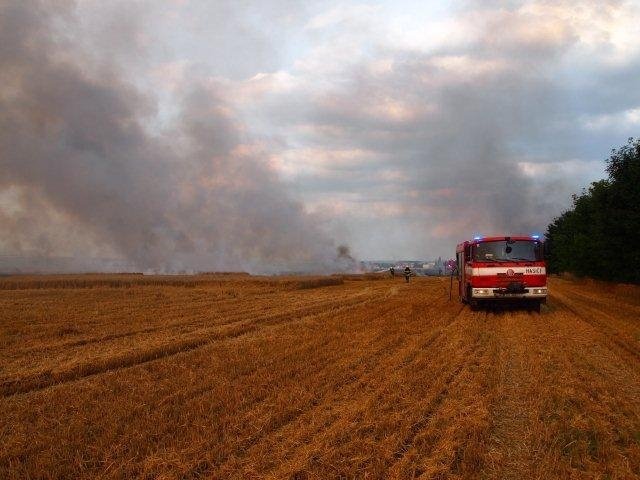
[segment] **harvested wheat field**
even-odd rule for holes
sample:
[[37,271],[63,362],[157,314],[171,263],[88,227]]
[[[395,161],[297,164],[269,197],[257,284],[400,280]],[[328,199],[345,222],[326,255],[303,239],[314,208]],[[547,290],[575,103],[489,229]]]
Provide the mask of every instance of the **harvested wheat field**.
[[473,312],[448,296],[448,278],[416,278],[408,285],[401,279],[367,277],[280,279],[237,276],[166,277],[85,275],[70,277],[8,277],[0,280],[0,478],[472,478],[490,479],[553,478],[627,479],[640,477],[640,288],[551,279],[549,304],[542,313],[514,310]]

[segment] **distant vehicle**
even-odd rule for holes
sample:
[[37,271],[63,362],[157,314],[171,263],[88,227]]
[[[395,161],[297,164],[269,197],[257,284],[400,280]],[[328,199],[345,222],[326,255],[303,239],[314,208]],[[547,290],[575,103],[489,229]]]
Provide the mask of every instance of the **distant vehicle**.
[[473,310],[491,301],[510,301],[518,302],[539,312],[542,303],[546,303],[547,293],[547,279],[543,245],[538,236],[501,236],[488,238],[477,237],[456,246],[456,264],[458,275],[459,296],[463,303],[468,303]]

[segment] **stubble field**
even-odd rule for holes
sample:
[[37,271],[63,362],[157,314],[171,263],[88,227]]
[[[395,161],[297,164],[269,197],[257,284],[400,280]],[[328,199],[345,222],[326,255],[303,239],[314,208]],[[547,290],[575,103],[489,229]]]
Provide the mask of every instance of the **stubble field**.
[[483,479],[560,478],[626,479],[640,477],[640,288],[551,278],[549,303],[540,314],[521,310],[471,311],[455,299],[448,301],[448,278],[414,278],[408,286],[402,279],[368,277],[283,279],[238,276],[163,277],[85,275],[69,277],[8,277],[0,280],[0,478],[299,478],[479,478]]

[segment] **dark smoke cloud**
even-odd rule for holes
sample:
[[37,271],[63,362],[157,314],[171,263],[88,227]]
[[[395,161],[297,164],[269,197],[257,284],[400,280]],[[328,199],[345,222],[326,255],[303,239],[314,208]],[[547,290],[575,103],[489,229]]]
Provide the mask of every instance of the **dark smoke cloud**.
[[[474,233],[540,233],[554,216],[570,205],[571,194],[604,174],[599,167],[611,148],[637,134],[640,91],[637,87],[640,63],[632,32],[640,10],[630,1],[533,0],[506,2],[466,1],[454,8],[445,38],[432,41],[430,10],[422,1],[357,5],[331,0],[302,3],[295,0],[154,2],[43,2],[0,1],[0,227],[0,252],[49,255],[121,256],[142,268],[248,268],[262,271],[268,266],[343,265],[325,231],[340,232],[358,257],[433,257],[450,255],[454,244]],[[289,190],[302,199],[311,216],[285,193]],[[283,184],[266,161],[289,183]]]
[[[203,270],[242,269],[257,271],[284,269],[330,269],[336,256],[332,242],[298,203],[289,198],[276,176],[262,161],[229,108],[224,103],[217,83],[196,78],[181,89],[178,114],[173,119],[159,118],[155,99],[127,81],[118,65],[102,58],[96,65],[73,43],[74,7],[72,2],[0,1],[0,192],[5,192],[1,221],[4,248],[11,252],[58,256],[67,243],[73,245],[73,255],[117,255],[126,259],[136,268],[172,271],[187,269]],[[43,221],[42,229],[33,224],[33,218]],[[41,214],[43,209],[54,213],[46,219]],[[65,238],[65,233],[86,238]]]
[[[301,132],[297,142],[328,151],[346,150],[366,152],[369,162],[355,162],[347,179],[337,167],[319,178],[304,178],[308,191],[326,192],[329,183],[335,195],[340,189],[362,223],[358,228],[369,231],[353,244],[360,245],[375,237],[370,249],[383,247],[388,257],[450,255],[456,243],[476,233],[541,233],[553,217],[569,206],[571,193],[582,186],[577,174],[560,170],[557,165],[575,160],[593,160],[608,152],[613,136],[593,142],[594,132],[584,132],[581,116],[638,107],[638,89],[631,87],[640,59],[631,58],[615,67],[595,66],[599,76],[581,78],[582,71],[573,72],[567,59],[579,57],[580,49],[587,49],[580,38],[591,25],[575,26],[569,14],[578,2],[551,3],[531,1],[492,5],[473,1],[456,17],[470,38],[426,51],[387,47],[373,42],[340,73],[340,81],[321,91],[302,81],[298,99],[290,92],[280,98],[268,98],[269,118],[278,119],[284,130]],[[390,220],[378,211],[366,222],[357,203],[370,204],[377,202],[388,205]],[[602,21],[620,2],[587,3],[583,6]],[[398,174],[391,180],[376,175],[391,167]],[[315,72],[300,72],[302,79],[310,78]],[[405,231],[401,239],[397,239],[399,229]]]

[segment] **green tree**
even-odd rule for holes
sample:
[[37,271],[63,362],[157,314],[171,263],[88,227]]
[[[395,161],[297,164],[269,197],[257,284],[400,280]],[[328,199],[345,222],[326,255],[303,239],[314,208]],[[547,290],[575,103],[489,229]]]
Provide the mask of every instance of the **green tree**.
[[636,140],[630,138],[627,144],[617,150],[613,149],[607,162],[608,179],[593,182],[590,187],[579,195],[573,195],[573,208],[563,213],[550,224],[545,235],[548,243],[548,264],[551,272],[571,272],[577,275],[616,281],[640,283],[640,139]]

